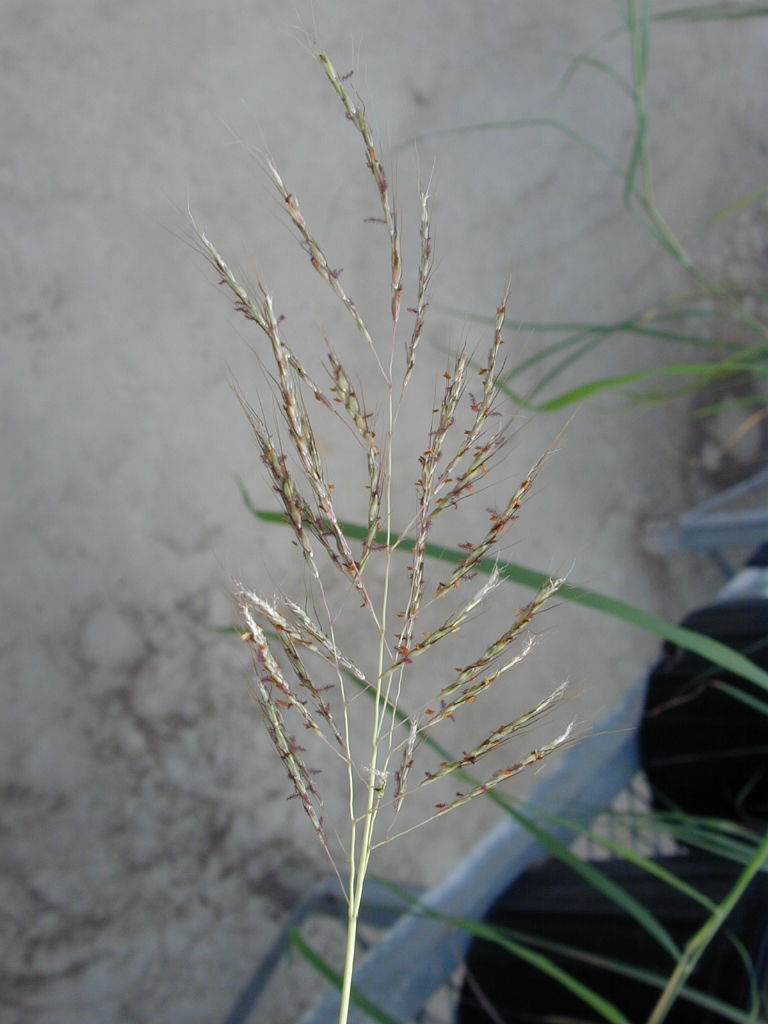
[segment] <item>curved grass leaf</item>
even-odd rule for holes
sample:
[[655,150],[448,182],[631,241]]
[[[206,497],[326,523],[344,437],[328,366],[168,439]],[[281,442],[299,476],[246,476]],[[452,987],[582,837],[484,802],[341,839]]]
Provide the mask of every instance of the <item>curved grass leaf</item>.
[[729,216],[747,207],[756,201],[768,195],[768,185],[756,191],[755,191],[720,210],[705,221],[702,227],[708,227]]
[[[589,323],[549,323],[522,321],[516,324],[517,331],[555,334],[568,333],[569,336],[544,347],[511,368],[502,379],[505,385],[523,373],[556,356],[563,357],[539,379],[529,394],[528,401],[543,390],[570,366],[596,347],[615,336],[623,334],[688,345],[694,348],[714,350],[716,354],[725,350],[740,355],[744,350],[740,343],[703,337],[698,335],[650,327],[642,322],[650,320],[648,310],[636,316],[607,324]],[[440,311],[465,321],[492,324],[492,319],[440,304]],[[675,311],[668,314],[653,309],[651,319],[661,319],[666,316],[694,315],[690,312]],[[519,397],[509,390],[506,394],[516,402],[520,401]],[[702,315],[716,315],[709,311],[700,311]]]
[[618,84],[618,85],[630,98],[634,99],[634,94],[631,84],[608,62],[592,56],[586,52],[576,55],[566,52],[562,55],[571,59],[568,69],[559,82],[556,90],[559,95],[564,91],[578,68],[582,66],[589,67],[605,74]]
[[723,681],[718,681],[712,685],[718,689],[726,693],[733,698],[738,700],[762,714],[768,717],[768,702],[745,693],[741,690]]
[[744,360],[733,359],[710,363],[681,363],[594,380],[562,393],[554,398],[540,403],[532,403],[513,392],[504,382],[499,383],[500,390],[511,399],[525,408],[537,411],[554,412],[579,404],[603,392],[617,390],[660,378],[690,377],[703,385],[737,373],[744,373],[746,369],[758,376],[768,376],[768,364],[746,364]]
[[[589,589],[566,583],[558,590],[558,596],[593,610],[606,614],[694,653],[768,691],[768,672],[761,669],[747,658],[719,641],[683,627],[674,625],[627,603]],[[541,590],[550,576],[508,561],[484,558],[474,568],[489,577],[496,567],[504,579],[533,590]],[[262,522],[285,525],[284,515],[280,512],[257,509],[253,504],[242,482],[237,480],[245,505],[249,512]],[[427,541],[425,549],[427,556],[447,564],[458,565],[465,557],[465,553]],[[368,527],[340,520],[340,526],[349,540],[364,541]],[[398,548],[411,553],[414,546],[413,538],[400,537],[395,543]],[[387,534],[381,530],[374,540],[376,545],[386,545]]]

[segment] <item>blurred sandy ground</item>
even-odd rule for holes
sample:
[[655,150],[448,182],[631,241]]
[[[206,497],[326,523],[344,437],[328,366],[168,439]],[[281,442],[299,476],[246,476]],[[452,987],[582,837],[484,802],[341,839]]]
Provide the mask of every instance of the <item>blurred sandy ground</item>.
[[[247,697],[248,660],[238,642],[213,631],[234,621],[226,598],[230,572],[262,590],[304,594],[304,570],[284,535],[249,518],[232,477],[239,473],[262,506],[272,501],[243,417],[228,384],[232,376],[255,401],[261,373],[249,346],[261,341],[233,312],[198,256],[178,239],[189,233],[186,206],[231,262],[253,277],[256,258],[293,344],[319,377],[323,326],[375,406],[375,379],[353,327],[310,273],[257,166],[236,139],[270,151],[375,334],[388,344],[388,255],[381,230],[361,222],[377,210],[358,141],[296,24],[313,24],[340,71],[353,70],[384,152],[416,135],[466,123],[555,115],[626,164],[632,140],[632,105],[606,78],[585,69],[561,96],[555,90],[567,57],[617,24],[609,1],[315,3],[314,11],[281,3],[6,0],[0,8],[1,422],[0,722],[2,1022],[219,1021],[310,879],[329,867],[297,803],[285,803],[286,782]],[[550,130],[479,134],[399,149],[394,176],[404,235],[406,288],[414,288],[419,179],[433,174],[437,268],[431,316],[401,422],[396,507],[406,519],[434,386],[450,345],[481,340],[483,330],[445,313],[446,306],[491,315],[510,276],[508,364],[535,351],[540,339],[513,326],[525,320],[613,320],[660,300],[684,283],[620,202],[620,182],[576,145]],[[698,559],[652,560],[638,542],[645,520],[690,505],[686,468],[689,409],[680,405],[624,416],[581,408],[516,525],[505,556],[545,571],[570,570],[572,579],[673,618],[712,595],[718,578]],[[751,23],[654,29],[649,94],[658,202],[674,228],[686,238],[711,212],[764,183],[768,26]],[[545,637],[525,672],[478,707],[480,732],[568,676],[574,697],[565,710],[584,732],[653,658],[655,641],[584,610],[561,607],[540,620]],[[493,823],[496,811],[479,805],[446,827],[432,827],[382,851],[374,869],[396,879],[432,883]],[[560,431],[567,416],[524,419],[503,470],[502,497]],[[366,512],[365,471],[328,437],[325,449],[343,512],[358,518]],[[298,969],[280,978],[257,1019],[288,1022],[317,990],[316,979]],[[658,353],[637,341],[602,352],[563,383],[651,364]],[[526,596],[512,589],[482,626],[492,632]],[[325,773],[322,784],[329,817],[341,806],[344,780]],[[481,529],[467,506],[445,536],[461,542]],[[625,38],[603,51],[627,69]],[[367,641],[355,631],[348,648],[365,662]]]

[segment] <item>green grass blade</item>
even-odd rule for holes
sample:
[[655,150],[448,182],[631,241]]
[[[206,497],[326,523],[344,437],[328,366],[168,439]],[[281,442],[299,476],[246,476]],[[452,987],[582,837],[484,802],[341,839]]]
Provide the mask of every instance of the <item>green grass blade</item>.
[[[730,408],[753,409],[760,413],[768,402],[768,394],[757,394],[752,396],[730,397],[723,401],[700,407],[692,413],[692,419],[704,419],[718,414]],[[764,418],[764,411],[759,419]]]
[[630,1024],[625,1015],[611,1002],[580,981],[545,955],[507,936],[497,928],[462,919],[441,915],[436,915],[446,922],[477,937],[494,943],[535,968],[548,977],[557,982],[595,1011],[610,1024]]
[[[552,383],[571,366],[607,340],[603,335],[595,334],[583,341],[572,351],[562,357],[550,370],[543,374],[529,394],[527,401],[529,403]],[[499,384],[500,390],[503,390],[501,385],[506,383],[506,377]]]
[[617,825],[630,829],[640,829],[647,833],[669,837],[685,846],[709,852],[728,860],[745,865],[751,862],[756,850],[755,833],[741,826],[725,820],[700,817],[677,812],[647,812],[631,813],[610,811],[611,820]]
[[[666,976],[640,968],[615,958],[589,953],[571,946],[533,936],[505,929],[502,933],[523,943],[586,965],[596,967],[612,974],[645,984],[652,988],[663,990],[667,980]],[[741,1010],[713,996],[695,989],[683,988],[678,996],[685,1001],[714,1013],[736,1024],[757,1024],[757,1007],[749,1012]],[[746,952],[743,948],[738,950],[746,971],[754,974],[751,963],[745,958]]]
[[[740,654],[718,641],[680,626],[676,626],[631,605],[595,591],[565,583],[558,592],[559,597],[610,616],[690,651],[723,668],[768,690],[768,673]],[[539,591],[549,578],[547,575],[508,561],[487,558],[479,561],[476,570],[489,576],[497,566],[503,579]],[[464,559],[465,553],[427,541],[426,554],[431,558],[455,566]],[[247,508],[256,518],[266,523],[285,525],[283,513],[255,508],[249,498]],[[340,521],[341,528],[350,540],[363,541],[367,534],[367,526]],[[399,537],[396,545],[404,551],[412,551],[415,543],[412,538]],[[385,531],[380,531],[375,540],[376,545],[384,545],[387,539]]]
[[392,883],[383,882],[420,913],[424,916],[449,924],[477,938],[494,943],[525,962],[533,966],[543,974],[557,982],[594,1010],[609,1024],[631,1024],[615,1005],[572,975],[543,953],[539,952],[512,938],[503,931],[492,926],[462,918],[452,917],[427,908],[411,895]]
[[584,50],[574,56],[558,83],[558,92],[563,92],[582,64],[586,62],[593,52],[606,43],[612,41],[617,38],[629,27],[625,8],[620,0],[615,0],[623,28],[614,29],[600,36]]
[[641,6],[640,25],[639,24],[641,47],[641,55],[643,74],[643,86],[647,76],[650,40],[650,34],[649,30],[651,10],[650,0],[642,0]]
[[648,1020],[648,1024],[662,1024],[683,987],[687,978],[701,958],[706,949],[753,879],[768,860],[768,832],[766,832],[752,860],[745,868],[733,888],[706,922],[687,943],[683,956],[673,971],[665,988]]
[[627,10],[626,0],[614,0],[614,4],[616,8],[618,16],[623,26],[627,30],[629,30],[629,16]]
[[532,817],[522,813],[511,804],[507,806],[510,814],[532,834],[544,849],[557,858],[598,892],[602,894],[636,921],[670,956],[675,963],[680,959],[681,952],[669,933],[652,913],[645,908],[620,885],[611,879],[591,863],[580,859],[568,848],[535,822]]
[[532,355],[516,364],[503,375],[502,379],[507,383],[528,370],[532,369],[542,362],[546,361],[554,356],[567,352],[575,346],[583,343],[589,332],[581,331],[544,347]]
[[768,716],[768,702],[745,693],[740,689],[725,682],[718,681],[714,684],[714,687],[730,695],[732,698],[740,701],[752,709],[763,715]]
[[[610,333],[600,331],[588,332],[592,335],[580,344],[576,349],[563,356],[548,372],[543,375],[529,394],[528,402],[552,383],[571,366],[601,344],[609,340],[613,334],[623,333],[656,337],[662,337],[666,340],[682,342],[702,348],[713,348],[720,350],[723,346],[713,340],[677,335],[673,332],[635,329],[631,325],[619,327]],[[578,345],[578,334],[557,344],[562,347]],[[507,383],[515,371],[503,377],[503,382]],[[734,343],[729,348],[738,350],[739,346]],[[535,363],[538,357],[532,357],[527,361]],[[551,346],[553,351],[557,346]],[[555,353],[551,350],[550,355]]]
[[[631,318],[604,324],[597,323],[520,321],[514,323],[514,331],[538,334],[569,334],[565,338],[544,347],[514,366],[503,378],[507,382],[520,374],[584,341],[587,336],[598,336],[602,342],[616,335],[625,334],[688,345],[692,347],[739,352],[744,348],[740,343],[707,338],[697,335],[647,326],[650,311],[644,311]],[[493,325],[493,318],[440,304],[436,306],[442,313],[470,322]],[[674,311],[666,312],[653,310],[653,319],[657,320],[674,317],[697,315],[706,316],[717,315],[711,311]]]
[[627,1018],[614,1004],[581,982],[545,955],[529,948],[523,944],[497,934],[494,939],[493,932],[489,931],[484,935],[476,931],[477,937],[490,939],[517,957],[535,967],[542,973],[560,984],[597,1013],[610,1024],[630,1024]]
[[756,201],[768,195],[768,186],[766,186],[740,199],[720,210],[709,218],[703,223],[702,227],[708,227],[729,216],[746,208]]
[[703,6],[679,8],[651,15],[651,20],[655,22],[700,22],[718,20],[736,20],[757,17],[764,17],[768,15],[768,6],[733,2],[719,3]]
[[621,89],[633,100],[634,94],[631,84],[608,62],[592,56],[586,51],[577,55],[565,54],[571,58],[569,65],[558,84],[556,93],[561,94],[565,90],[579,68],[584,66],[589,67],[605,74],[618,84]]
[[[592,826],[582,824],[577,816],[571,817],[555,814],[543,808],[533,807],[508,796],[505,800],[505,808],[528,828],[526,820],[533,822],[533,816],[539,829],[565,829],[589,841],[619,859],[633,864],[671,888],[712,912],[715,905],[708,897],[654,860],[643,855],[631,847],[603,835]],[[553,855],[562,860],[560,853],[553,851]],[[608,810],[604,812],[613,818],[613,812]],[[633,821],[633,825],[637,826],[637,821]]]
[[509,398],[533,411],[555,412],[579,404],[605,391],[615,391],[660,378],[690,377],[702,384],[710,383],[720,378],[748,370],[759,377],[768,376],[768,365],[755,364],[745,359],[734,358],[717,362],[695,363],[677,363],[648,370],[638,371],[607,378],[598,378],[564,392],[549,400],[539,403],[532,403],[513,392],[501,381],[499,387]]

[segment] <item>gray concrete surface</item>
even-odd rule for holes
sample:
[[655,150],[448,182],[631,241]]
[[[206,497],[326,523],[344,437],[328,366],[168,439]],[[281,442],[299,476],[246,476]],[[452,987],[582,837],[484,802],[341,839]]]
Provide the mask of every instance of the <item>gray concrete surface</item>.
[[[373,397],[374,383],[353,330],[309,272],[259,169],[236,139],[269,149],[378,338],[388,338],[388,255],[379,230],[361,222],[376,209],[358,142],[296,25],[316,20],[319,40],[343,71],[354,68],[384,152],[415,135],[477,121],[548,115],[560,117],[624,163],[631,144],[631,104],[604,78],[585,69],[562,96],[555,92],[565,57],[617,24],[609,0],[414,3],[397,0],[304,4],[122,0],[6,0],[0,7],[0,288],[0,681],[0,922],[0,1020],[4,1023],[219,1021],[302,891],[328,864],[285,780],[248,698],[248,659],[237,642],[212,630],[233,621],[227,599],[230,572],[267,592],[304,593],[304,569],[280,531],[257,524],[245,512],[232,477],[239,473],[261,505],[272,501],[246,425],[229,385],[232,376],[255,401],[261,373],[249,346],[261,343],[233,313],[199,257],[179,239],[189,232],[186,204],[223,253],[250,275],[257,264],[309,369],[319,375],[322,324]],[[437,268],[431,317],[401,425],[396,508],[407,510],[434,379],[444,371],[445,347],[482,332],[445,313],[447,305],[490,315],[511,275],[510,320],[609,320],[661,300],[685,283],[622,206],[616,178],[561,135],[533,130],[429,142],[399,152],[394,176],[405,242],[407,288],[414,279],[418,173],[434,171]],[[646,517],[677,512],[691,502],[688,407],[680,405],[622,416],[580,409],[516,526],[505,556],[545,571],[569,568],[572,579],[673,618],[712,594],[718,578],[697,559],[651,560],[638,541]],[[747,22],[654,29],[649,96],[659,205],[683,237],[723,204],[765,183],[768,23]],[[478,730],[568,676],[580,734],[644,670],[656,641],[583,610],[560,607],[541,620],[544,642],[513,686],[488,696]],[[496,817],[493,808],[476,806],[446,827],[434,826],[382,850],[374,870],[399,880],[433,883]],[[741,233],[700,237],[697,252],[704,263],[764,265],[764,220],[743,220]],[[295,962],[278,975],[256,1019],[287,1023],[318,992],[317,979]],[[503,468],[502,495],[558,433],[566,417],[527,417]],[[326,453],[345,511],[358,517],[365,506],[364,475],[328,435]],[[585,377],[650,363],[659,353],[634,341],[602,352],[578,370]],[[508,360],[536,350],[537,337],[507,330]],[[330,818],[342,803],[343,779],[322,780]],[[476,524],[462,508],[450,535],[464,541]],[[626,39],[604,51],[627,69]],[[508,607],[488,613],[483,629],[504,622]],[[365,660],[367,642],[356,634],[348,645]],[[525,599],[510,588],[508,606]]]

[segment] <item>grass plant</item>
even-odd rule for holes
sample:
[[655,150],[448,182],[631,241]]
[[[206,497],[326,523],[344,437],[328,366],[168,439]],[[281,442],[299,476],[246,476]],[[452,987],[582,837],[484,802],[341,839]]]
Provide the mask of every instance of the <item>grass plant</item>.
[[[410,522],[398,525],[393,518],[393,443],[399,415],[415,365],[428,307],[433,261],[429,191],[420,192],[420,255],[408,328],[401,328],[403,280],[400,227],[389,183],[361,100],[323,52],[316,56],[360,140],[377,195],[390,259],[391,334],[383,343],[375,340],[269,154],[260,159],[309,262],[345,310],[360,341],[360,357],[371,361],[379,377],[380,401],[367,405],[354,383],[355,377],[326,336],[329,383],[316,384],[285,338],[269,289],[259,280],[245,286],[202,231],[198,245],[241,314],[263,334],[275,363],[258,408],[271,404],[278,410],[273,424],[237,389],[283,520],[292,531],[306,569],[307,591],[299,598],[266,596],[244,583],[237,583],[235,598],[243,623],[242,638],[252,649],[255,673],[252,695],[294,793],[338,875],[348,907],[346,951],[341,986],[340,1024],[348,1019],[359,912],[372,852],[398,835],[459,808],[543,760],[570,738],[571,726],[523,753],[504,754],[510,742],[562,700],[562,684],[458,755],[417,767],[427,742],[445,722],[462,718],[476,701],[526,657],[534,645],[530,622],[565,583],[561,578],[543,578],[532,600],[511,614],[504,629],[488,643],[472,642],[476,617],[502,584],[502,569],[490,565],[550,452],[544,453],[498,508],[479,512],[480,536],[467,544],[436,587],[427,570],[430,528],[466,501],[484,501],[476,492],[499,467],[509,439],[511,420],[498,410],[506,295],[496,311],[491,339],[478,374],[470,372],[474,354],[464,345],[451,358],[420,457],[405,472],[418,474]],[[314,423],[317,416],[337,417],[347,424],[350,443],[366,464],[367,522],[356,531],[342,520]],[[342,606],[356,598],[367,614],[373,669],[346,656],[338,608],[328,595],[327,574],[339,574],[345,583]],[[347,822],[327,826],[311,741],[332,752],[347,782]],[[507,758],[459,791],[444,789],[417,824],[397,825],[400,809],[424,790],[495,757]],[[458,633],[468,634],[463,664],[425,695],[421,663]],[[372,698],[365,736],[349,710],[357,695],[350,678]],[[395,577],[405,577],[402,603],[397,607]],[[314,665],[331,666],[331,683]]]

